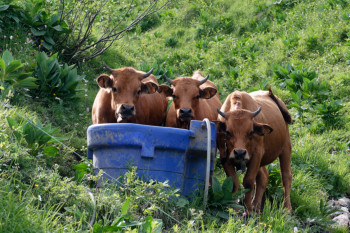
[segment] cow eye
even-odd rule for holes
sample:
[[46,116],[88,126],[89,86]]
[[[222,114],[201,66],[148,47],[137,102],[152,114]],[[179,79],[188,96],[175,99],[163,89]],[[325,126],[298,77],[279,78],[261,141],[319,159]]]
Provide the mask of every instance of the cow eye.
[[140,95],[141,94],[141,90],[140,88],[137,92],[137,95]]
[[174,95],[173,96],[172,94],[172,98],[175,99],[178,97]]
[[200,95],[199,95],[195,97],[195,99],[199,99],[200,97]]
[[231,133],[230,132],[226,130],[225,133],[227,137],[232,137]]
[[253,130],[249,133],[249,137],[252,137],[254,133],[254,130]]
[[117,93],[117,89],[118,88],[114,87],[112,89],[114,93]]

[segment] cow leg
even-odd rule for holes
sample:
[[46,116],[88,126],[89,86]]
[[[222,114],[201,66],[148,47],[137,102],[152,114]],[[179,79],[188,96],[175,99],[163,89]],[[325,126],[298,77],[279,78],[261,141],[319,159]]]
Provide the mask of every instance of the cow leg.
[[227,176],[232,178],[233,184],[233,188],[232,192],[234,193],[238,191],[239,185],[238,177],[237,176],[233,164],[230,164],[229,160],[228,159],[224,159],[224,162],[221,158],[221,162],[223,166],[225,172]]
[[265,192],[268,181],[269,174],[268,173],[266,167],[260,167],[259,171],[256,178],[256,189],[254,198],[253,203],[253,207],[256,211],[260,212],[261,207],[261,203],[264,192]]
[[282,180],[282,183],[284,187],[284,207],[288,209],[291,213],[292,208],[291,206],[290,195],[291,189],[292,179],[291,160],[291,146],[287,147],[286,148],[279,157],[280,161],[280,168]]
[[246,207],[249,214],[252,214],[252,195],[257,175],[260,169],[260,160],[261,159],[255,157],[259,157],[261,156],[258,156],[254,157],[253,158],[249,163],[246,174],[243,180],[243,185],[245,189],[249,189],[249,190],[245,195],[244,201],[245,207]]

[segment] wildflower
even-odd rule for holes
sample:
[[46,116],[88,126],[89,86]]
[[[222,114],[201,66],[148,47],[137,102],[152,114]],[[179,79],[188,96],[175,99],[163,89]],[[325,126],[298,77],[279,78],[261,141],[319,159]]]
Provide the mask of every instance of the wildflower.
[[3,177],[6,177],[8,175],[4,174],[3,173]]
[[269,228],[272,228],[272,225],[268,225]]
[[298,232],[298,228],[296,227],[294,227],[293,232],[296,233]]
[[53,93],[54,96],[57,94]]
[[41,203],[42,200],[41,195],[38,195],[38,198]]
[[246,216],[248,214],[245,212],[243,212],[243,216]]
[[43,41],[45,40],[41,40],[41,43],[45,42]]
[[14,39],[13,38],[12,34],[10,37],[10,40]]
[[4,35],[5,40],[6,39],[6,35]]
[[38,187],[38,184],[35,184],[34,187]]

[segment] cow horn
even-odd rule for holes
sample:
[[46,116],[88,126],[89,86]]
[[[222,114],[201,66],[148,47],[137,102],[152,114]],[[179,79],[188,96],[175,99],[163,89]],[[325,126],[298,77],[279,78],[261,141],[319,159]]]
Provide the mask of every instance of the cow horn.
[[165,73],[164,76],[167,82],[169,82],[171,85],[173,82],[173,80],[167,77]]
[[146,78],[151,75],[154,69],[155,68],[151,68],[151,70],[144,74],[143,77],[144,78]]
[[103,63],[105,68],[111,73],[113,72],[113,69],[107,66],[107,65],[104,61]]
[[206,78],[200,81],[200,85],[204,84],[209,78],[209,75],[207,75]]
[[254,117],[260,113],[261,109],[261,107],[259,107],[259,109],[257,111],[253,112],[253,117]]
[[219,107],[218,109],[217,107],[217,112],[223,117],[225,118],[226,116],[224,112],[220,111]]

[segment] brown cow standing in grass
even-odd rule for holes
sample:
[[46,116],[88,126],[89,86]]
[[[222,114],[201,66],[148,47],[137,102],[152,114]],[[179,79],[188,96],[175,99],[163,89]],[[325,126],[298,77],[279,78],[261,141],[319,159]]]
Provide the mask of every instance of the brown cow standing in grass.
[[166,120],[166,126],[179,128],[188,129],[191,120],[202,120],[207,117],[211,121],[216,120],[218,115],[216,109],[221,107],[221,103],[219,97],[218,90],[214,83],[208,80],[209,75],[204,79],[200,71],[196,71],[192,77],[180,77],[172,80],[164,76],[171,85],[171,87],[164,84],[160,85],[158,91],[164,93],[168,97],[173,97],[173,102],[169,109]]
[[111,69],[105,64],[106,69],[111,73],[111,75],[101,74],[96,80],[100,88],[93,105],[92,114],[92,118],[93,124],[108,123],[134,123],[152,125],[162,125],[164,122],[167,105],[167,101],[165,96],[157,92],[158,88],[158,82],[152,73],[153,69],[146,73],[138,71],[131,67],[116,69]]
[[[267,185],[269,175],[265,167],[279,157],[281,174],[284,190],[284,207],[291,211],[290,193],[292,180],[291,161],[291,144],[288,126],[292,121],[289,113],[284,103],[275,96],[269,88],[269,91],[258,91],[251,93],[236,91],[230,94],[225,101],[219,113],[217,125],[218,129],[218,146],[220,153],[220,159],[225,171],[228,176],[232,177],[234,185],[233,193],[238,191],[238,179],[235,172],[235,167],[244,171],[246,166],[247,168],[243,181],[243,187],[250,190],[245,195],[244,203],[249,213],[252,213],[252,208],[260,212],[262,197]],[[252,195],[255,184],[255,194],[253,202]]]

